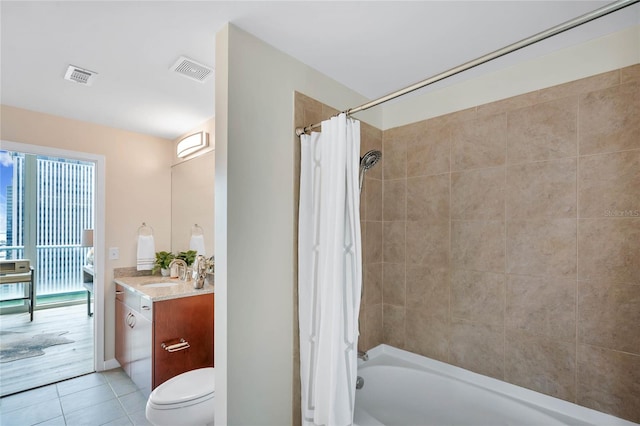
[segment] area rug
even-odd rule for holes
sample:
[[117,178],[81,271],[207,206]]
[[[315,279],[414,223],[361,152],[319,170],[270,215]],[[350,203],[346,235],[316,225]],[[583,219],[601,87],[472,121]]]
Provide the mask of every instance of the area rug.
[[75,341],[62,336],[69,331],[64,331],[49,333],[41,333],[33,335],[24,333],[9,332],[5,331],[0,333],[0,363],[4,363],[32,357],[41,356],[45,354],[44,349],[52,346],[72,343]]

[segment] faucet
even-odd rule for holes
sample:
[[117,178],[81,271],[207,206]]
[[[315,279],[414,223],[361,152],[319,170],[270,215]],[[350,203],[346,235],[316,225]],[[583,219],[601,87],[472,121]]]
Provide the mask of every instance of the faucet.
[[189,277],[187,271],[187,265],[185,261],[181,259],[173,259],[169,265],[170,270],[176,263],[178,270],[178,276],[180,280],[185,282],[189,280]]
[[205,281],[207,269],[207,259],[202,255],[198,255],[194,261],[192,266],[193,272],[193,277],[195,281],[194,284],[194,288],[199,289],[203,288]]

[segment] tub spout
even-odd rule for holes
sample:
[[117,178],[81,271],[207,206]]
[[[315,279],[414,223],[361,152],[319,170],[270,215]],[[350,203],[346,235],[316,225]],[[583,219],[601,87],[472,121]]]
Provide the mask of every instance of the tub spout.
[[367,352],[363,351],[358,351],[358,358],[363,360],[364,361],[368,361],[368,356]]

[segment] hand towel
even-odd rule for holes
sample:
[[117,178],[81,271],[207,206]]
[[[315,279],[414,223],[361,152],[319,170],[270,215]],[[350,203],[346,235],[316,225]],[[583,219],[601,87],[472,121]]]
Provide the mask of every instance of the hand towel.
[[153,235],[138,235],[137,256],[137,271],[152,270],[155,263],[155,248],[154,239]]
[[205,255],[205,249],[204,236],[202,235],[192,235],[190,239],[190,242],[189,249],[197,251],[197,255]]

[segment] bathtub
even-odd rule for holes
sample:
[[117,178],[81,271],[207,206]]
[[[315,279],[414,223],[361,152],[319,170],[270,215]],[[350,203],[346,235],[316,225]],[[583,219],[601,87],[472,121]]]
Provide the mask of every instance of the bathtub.
[[385,345],[381,345],[368,352],[369,361],[359,361],[358,373],[364,380],[363,388],[356,391],[354,422],[356,426],[381,425],[404,425],[408,426],[429,425],[479,426],[484,425],[533,425],[537,426],[568,425],[603,425],[612,426],[621,425],[632,426],[637,424],[565,401],[405,351]]

